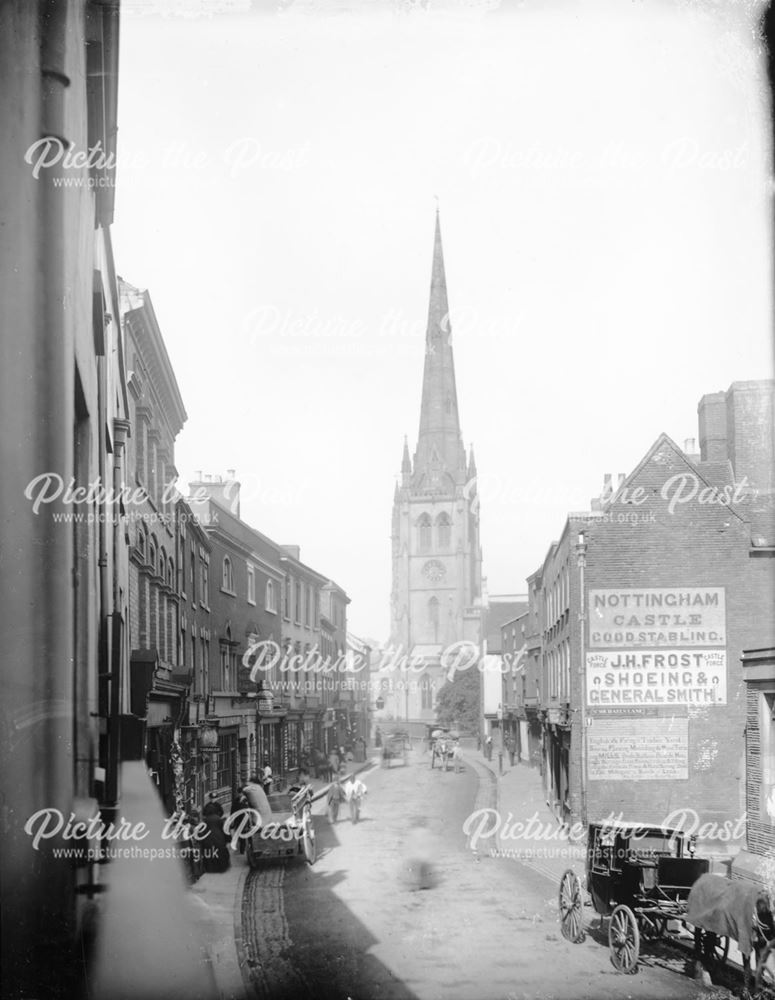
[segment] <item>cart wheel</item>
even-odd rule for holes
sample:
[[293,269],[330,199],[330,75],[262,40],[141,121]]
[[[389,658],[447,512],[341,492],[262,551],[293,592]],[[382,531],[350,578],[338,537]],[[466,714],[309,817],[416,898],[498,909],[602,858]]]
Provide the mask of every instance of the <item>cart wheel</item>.
[[756,970],[755,976],[754,991],[758,993],[761,990],[775,991],[775,940],[767,943],[759,959]]
[[576,873],[569,869],[564,872],[561,879],[559,891],[559,906],[562,936],[573,943],[579,943],[584,939],[583,920],[583,906],[581,881]]
[[612,913],[609,924],[609,945],[611,962],[617,970],[629,974],[634,974],[637,968],[640,946],[640,934],[636,918],[632,910],[627,905],[618,905]]
[[316,858],[316,848],[315,833],[311,815],[309,815],[306,820],[305,826],[302,838],[302,844],[305,858],[309,865],[314,865]]

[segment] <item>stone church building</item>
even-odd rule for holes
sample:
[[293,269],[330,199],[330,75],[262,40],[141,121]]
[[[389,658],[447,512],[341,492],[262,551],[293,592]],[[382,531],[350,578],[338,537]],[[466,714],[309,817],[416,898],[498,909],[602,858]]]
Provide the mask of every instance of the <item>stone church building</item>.
[[[435,720],[435,700],[451,657],[469,662],[481,645],[482,563],[479,529],[479,509],[473,448],[467,457],[461,437],[448,302],[439,218],[437,210],[418,442],[412,459],[405,438],[400,483],[396,484],[392,517],[391,645],[413,659],[414,668],[404,674],[403,697],[396,699],[398,718],[419,723]],[[449,648],[466,641],[469,648]],[[423,657],[424,667],[418,670],[418,657]]]

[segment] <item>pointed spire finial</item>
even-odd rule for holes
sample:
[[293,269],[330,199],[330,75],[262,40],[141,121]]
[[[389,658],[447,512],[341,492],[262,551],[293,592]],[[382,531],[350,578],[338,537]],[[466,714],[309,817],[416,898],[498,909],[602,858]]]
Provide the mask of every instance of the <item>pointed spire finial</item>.
[[404,435],[404,441],[402,463],[402,475],[411,475],[411,463],[408,446],[408,440],[407,435]]

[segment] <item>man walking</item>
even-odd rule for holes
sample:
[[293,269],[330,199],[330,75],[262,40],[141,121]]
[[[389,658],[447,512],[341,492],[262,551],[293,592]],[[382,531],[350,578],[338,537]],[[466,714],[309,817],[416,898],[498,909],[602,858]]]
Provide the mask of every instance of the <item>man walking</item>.
[[458,739],[456,739],[454,743],[454,748],[452,753],[454,764],[454,772],[459,773],[462,769],[462,751]]

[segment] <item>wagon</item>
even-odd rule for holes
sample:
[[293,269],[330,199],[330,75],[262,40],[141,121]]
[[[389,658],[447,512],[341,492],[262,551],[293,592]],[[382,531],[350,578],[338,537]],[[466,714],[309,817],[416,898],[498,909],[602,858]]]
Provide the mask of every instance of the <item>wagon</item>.
[[[690,889],[700,876],[710,870],[710,860],[693,856],[693,842],[679,829],[640,823],[606,822],[589,824],[586,863],[586,884],[593,908],[603,918],[608,918],[608,939],[611,963],[622,973],[635,973],[642,942],[660,939],[670,928],[672,921],[684,922]],[[569,868],[562,876],[559,889],[559,903],[561,930],[564,937],[575,943],[584,939],[583,915],[584,893],[578,874]],[[715,947],[717,961],[725,961],[729,948],[729,938],[719,938]]]
[[438,761],[439,767],[447,771],[452,758],[452,754],[454,747],[454,739],[456,735],[452,733],[447,729],[435,728],[430,735],[431,768],[433,769]]
[[248,785],[245,790],[251,809],[258,813],[255,824],[257,828],[247,840],[246,853],[250,867],[255,868],[265,861],[301,858],[312,866],[316,858],[315,834],[311,812],[312,788],[308,785],[291,787],[287,792],[277,792],[267,795],[258,785]]
[[[746,987],[749,979],[748,961],[751,950],[757,953],[755,988],[775,989],[775,929],[770,902],[763,902],[764,910],[759,912],[759,897],[767,897],[755,887],[709,873],[710,859],[694,857],[694,839],[679,829],[643,823],[608,822],[589,824],[586,857],[586,887],[593,907],[602,919],[608,918],[608,939],[611,963],[622,973],[636,972],[642,942],[654,941],[689,924],[694,928],[694,956],[706,968],[721,965],[727,960],[732,932],[743,956]],[[584,939],[583,909],[586,896],[577,872],[565,870],[559,886],[560,925],[563,936],[575,944]]]
[[408,752],[411,747],[409,734],[401,730],[398,730],[384,737],[382,752],[382,767],[390,767],[393,759],[401,760],[406,765]]

